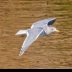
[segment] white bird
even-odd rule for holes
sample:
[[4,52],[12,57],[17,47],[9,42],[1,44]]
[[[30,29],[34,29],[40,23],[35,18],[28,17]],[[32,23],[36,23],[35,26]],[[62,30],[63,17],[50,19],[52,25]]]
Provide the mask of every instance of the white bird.
[[33,42],[40,36],[45,36],[49,35],[54,32],[56,32],[54,31],[58,32],[60,31],[55,28],[56,27],[51,27],[51,25],[55,22],[56,18],[48,18],[50,19],[46,19],[39,21],[35,22],[31,27],[30,29],[26,30],[22,30],[18,31],[15,35],[27,35],[27,36],[22,46],[19,56],[21,56]]

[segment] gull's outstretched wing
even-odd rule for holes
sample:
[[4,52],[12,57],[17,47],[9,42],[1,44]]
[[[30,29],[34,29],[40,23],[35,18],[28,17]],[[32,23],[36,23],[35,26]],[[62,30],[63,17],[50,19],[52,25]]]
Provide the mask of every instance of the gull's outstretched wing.
[[45,19],[40,21],[35,22],[31,27],[31,28],[36,27],[40,27],[45,28],[45,26],[50,26],[55,22],[56,18],[47,18],[49,19]]
[[38,37],[44,29],[42,28],[35,28],[37,27],[30,29],[27,31],[27,36],[22,46],[21,52],[20,52],[19,56],[21,56],[27,49]]

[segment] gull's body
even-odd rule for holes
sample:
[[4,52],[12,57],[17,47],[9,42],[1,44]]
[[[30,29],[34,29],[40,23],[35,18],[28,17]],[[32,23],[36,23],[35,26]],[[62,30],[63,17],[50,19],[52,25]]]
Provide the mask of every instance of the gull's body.
[[19,55],[21,56],[33,42],[40,36],[45,36],[49,35],[54,32],[59,30],[55,30],[57,29],[55,27],[51,27],[51,25],[55,22],[56,18],[48,18],[50,19],[45,19],[34,23],[31,27],[30,29],[26,30],[21,30],[16,33],[16,35],[21,35],[19,34],[24,35],[22,34],[26,35],[27,35],[27,36],[22,46],[22,47],[21,51]]

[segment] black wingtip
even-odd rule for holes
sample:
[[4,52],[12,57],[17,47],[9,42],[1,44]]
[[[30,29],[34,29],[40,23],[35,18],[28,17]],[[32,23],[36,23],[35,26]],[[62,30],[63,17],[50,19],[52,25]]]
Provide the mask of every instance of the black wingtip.
[[52,18],[48,23],[48,25],[52,25],[56,20],[56,18]]

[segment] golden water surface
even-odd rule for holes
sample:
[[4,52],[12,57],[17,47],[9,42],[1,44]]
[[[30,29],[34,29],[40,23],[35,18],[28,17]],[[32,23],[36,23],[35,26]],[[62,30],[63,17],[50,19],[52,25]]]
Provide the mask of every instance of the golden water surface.
[[[63,68],[70,69],[68,68],[72,69],[72,0],[0,0],[0,69],[44,69],[50,69],[54,68],[54,69],[58,68],[62,69]],[[32,24],[37,21],[48,18],[54,18],[52,17],[56,18],[56,22],[52,25],[55,27],[59,30],[60,30],[60,33],[56,33],[56,32],[48,36],[43,37],[39,37],[26,51],[22,56],[19,56],[19,55],[21,48],[22,45],[25,38],[26,37],[16,36],[15,37],[15,33],[21,30],[29,29]]]

